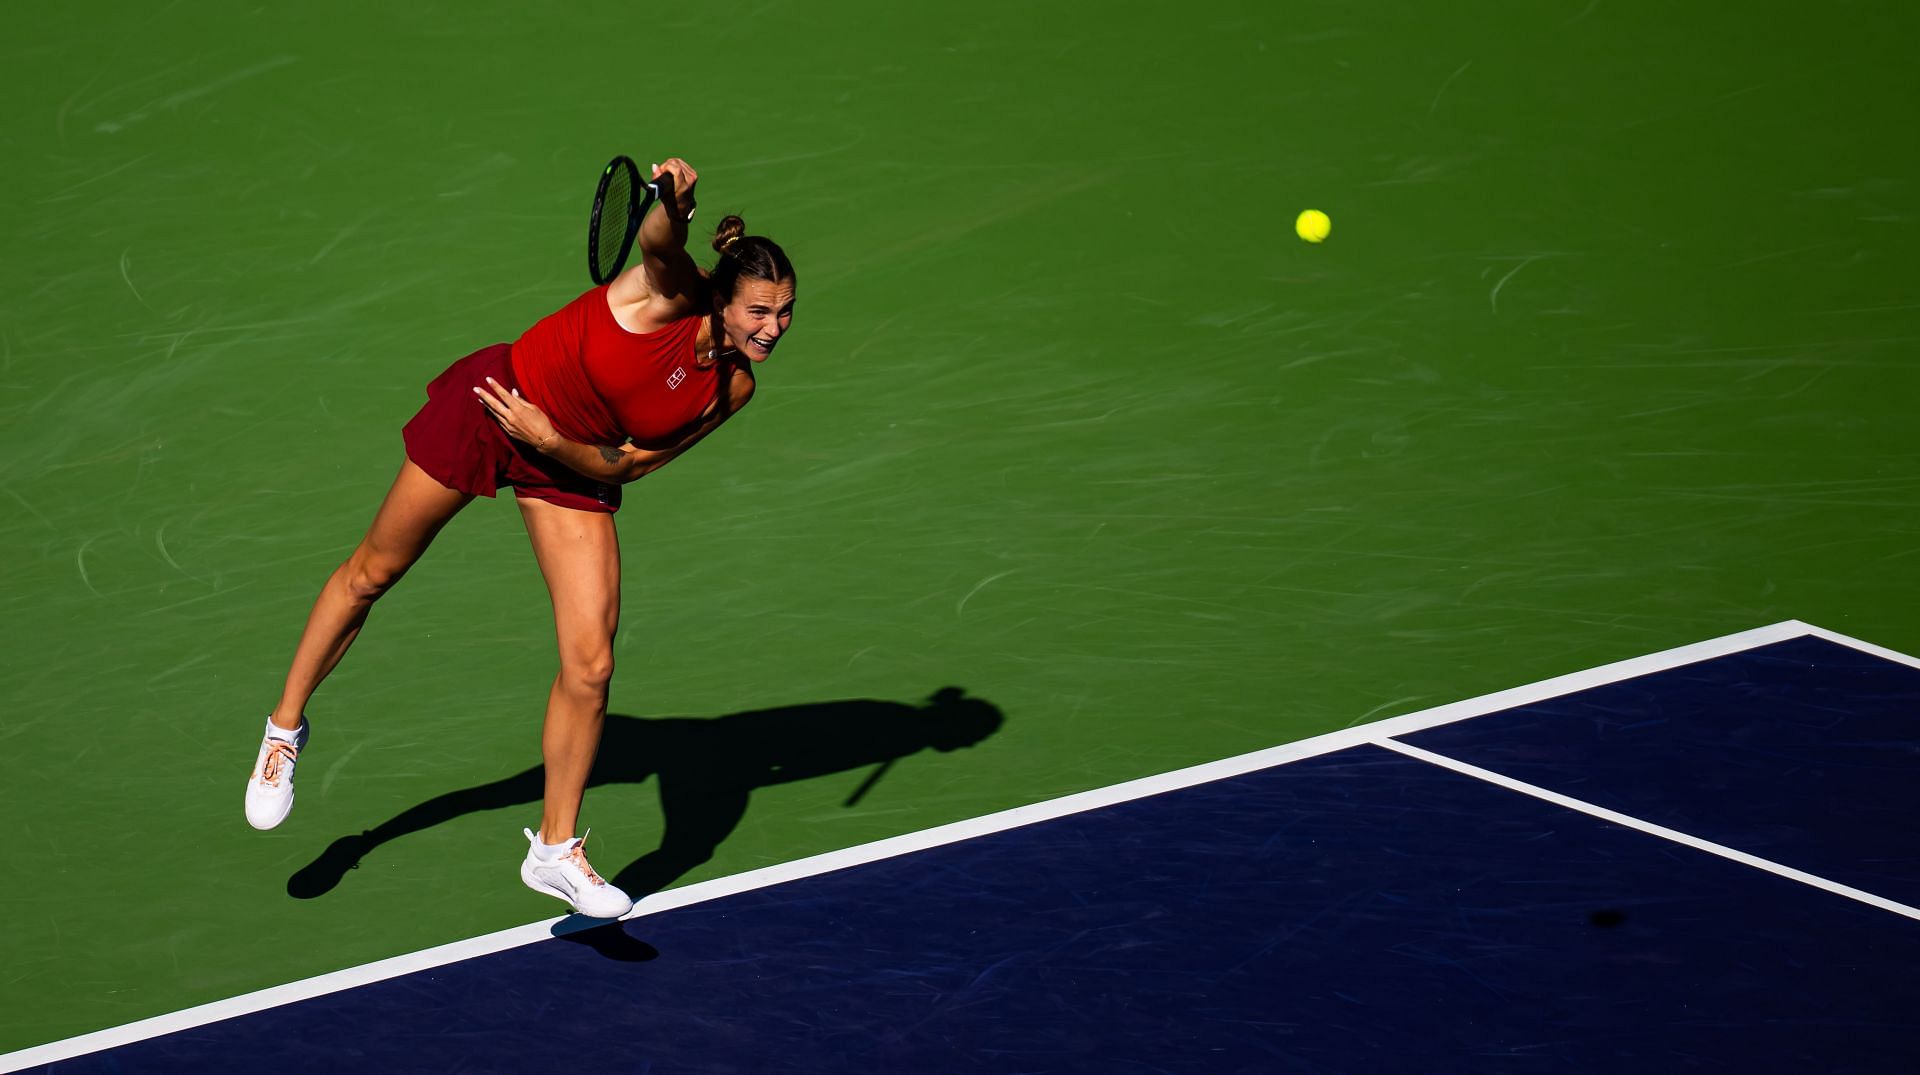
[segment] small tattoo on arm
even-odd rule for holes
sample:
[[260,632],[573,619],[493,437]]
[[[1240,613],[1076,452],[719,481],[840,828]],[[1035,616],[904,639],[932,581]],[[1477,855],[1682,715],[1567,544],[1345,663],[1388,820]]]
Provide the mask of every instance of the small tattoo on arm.
[[611,464],[620,462],[623,453],[618,449],[610,446],[600,445],[599,450],[600,454],[604,461]]

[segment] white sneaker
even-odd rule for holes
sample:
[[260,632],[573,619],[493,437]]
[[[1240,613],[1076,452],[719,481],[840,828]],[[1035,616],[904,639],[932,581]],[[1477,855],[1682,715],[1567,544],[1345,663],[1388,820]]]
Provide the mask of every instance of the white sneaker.
[[[534,891],[554,896],[570,904],[576,912],[593,918],[616,919],[628,914],[633,905],[626,893],[601,878],[587,861],[583,849],[585,836],[570,841],[562,855],[550,860],[539,857],[534,846],[530,847],[520,871],[523,882]],[[540,842],[532,830],[522,829],[531,846]]]
[[306,745],[309,735],[309,726],[304,717],[291,742],[281,737],[287,732],[272,725],[270,720],[246,789],[245,811],[248,822],[256,829],[269,830],[279,825],[290,812],[294,799],[294,771],[299,752]]

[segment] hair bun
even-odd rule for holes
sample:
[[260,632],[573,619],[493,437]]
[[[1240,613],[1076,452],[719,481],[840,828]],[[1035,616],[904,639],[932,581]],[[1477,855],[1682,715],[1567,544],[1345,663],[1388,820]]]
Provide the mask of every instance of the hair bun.
[[724,217],[717,226],[712,243],[713,248],[724,255],[746,233],[743,219],[737,215],[730,215]]

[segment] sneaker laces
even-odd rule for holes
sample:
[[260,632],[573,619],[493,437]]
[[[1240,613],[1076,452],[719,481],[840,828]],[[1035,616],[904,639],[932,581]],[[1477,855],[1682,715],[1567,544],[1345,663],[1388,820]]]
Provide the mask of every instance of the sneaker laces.
[[607,883],[597,874],[584,855],[584,837],[574,841],[568,852],[563,856],[564,860],[571,861],[581,872],[590,884],[597,886],[603,886]]
[[297,761],[298,746],[291,742],[272,737],[266,739],[269,750],[261,765],[261,781],[266,784],[277,785],[283,763],[290,765]]

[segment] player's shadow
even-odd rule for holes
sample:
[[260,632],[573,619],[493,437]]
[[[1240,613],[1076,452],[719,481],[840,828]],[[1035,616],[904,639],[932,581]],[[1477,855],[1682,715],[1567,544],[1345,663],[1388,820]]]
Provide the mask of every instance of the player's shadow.
[[[659,847],[619,871],[612,880],[635,898],[660,890],[710,858],[743,819],[753,789],[874,765],[879,767],[844,804],[852,807],[896,760],[929,748],[943,752],[974,745],[999,729],[1004,719],[998,707],[948,686],[919,706],[879,700],[844,700],[802,704],[712,718],[642,718],[609,713],[589,787],[658,778],[664,829]],[[290,876],[286,889],[293,898],[310,899],[329,893],[366,854],[388,842],[471,813],[542,802],[544,767],[537,766],[497,781],[440,795],[410,808],[371,829],[338,838],[314,860]]]

